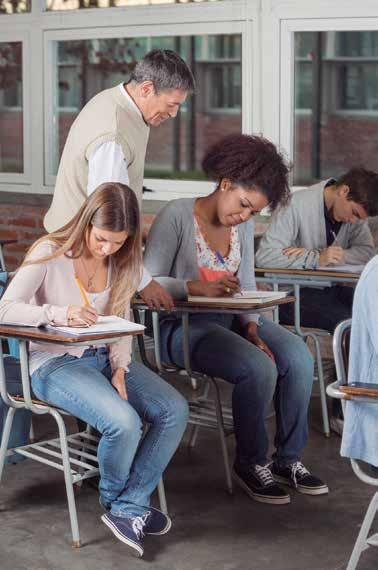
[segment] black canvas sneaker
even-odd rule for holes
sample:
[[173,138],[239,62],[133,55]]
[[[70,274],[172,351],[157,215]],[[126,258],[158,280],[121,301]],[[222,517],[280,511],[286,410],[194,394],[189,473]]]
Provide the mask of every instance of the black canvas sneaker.
[[317,495],[325,494],[329,492],[328,486],[317,477],[310,473],[301,462],[298,461],[285,467],[280,467],[276,464],[273,464],[272,469],[273,476],[276,481],[290,486],[294,488],[299,492],[304,494]]
[[235,465],[233,472],[233,479],[237,482],[240,487],[244,489],[249,496],[256,501],[271,504],[286,504],[290,502],[290,495],[276,483],[268,466],[256,465],[249,467],[248,469],[242,470]]

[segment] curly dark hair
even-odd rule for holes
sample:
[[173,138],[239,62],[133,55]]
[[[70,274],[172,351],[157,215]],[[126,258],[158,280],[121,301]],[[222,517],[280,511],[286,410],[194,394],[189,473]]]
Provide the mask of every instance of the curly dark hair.
[[378,173],[359,167],[355,167],[339,177],[336,181],[336,186],[348,185],[349,189],[348,200],[352,200],[364,207],[364,208],[369,216],[374,216],[378,215]]
[[282,153],[278,151],[274,144],[261,136],[255,136],[240,134],[232,134],[223,138],[212,146],[207,152],[202,162],[202,167],[207,177],[219,183],[224,178],[249,190],[255,185],[269,201],[270,209],[274,210],[280,205],[286,205],[290,199],[290,193],[288,181],[288,175],[290,167]]

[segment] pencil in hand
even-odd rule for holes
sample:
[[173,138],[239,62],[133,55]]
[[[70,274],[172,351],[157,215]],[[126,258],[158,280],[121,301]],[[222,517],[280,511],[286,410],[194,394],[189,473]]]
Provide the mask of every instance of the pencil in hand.
[[334,240],[334,243],[333,241],[332,246],[339,247],[341,247],[341,245],[339,241],[338,240],[336,233],[332,230],[331,231],[332,236]]
[[85,306],[90,306],[90,304],[84,288],[79,277],[77,276],[75,276],[75,280],[77,284],[79,289]]

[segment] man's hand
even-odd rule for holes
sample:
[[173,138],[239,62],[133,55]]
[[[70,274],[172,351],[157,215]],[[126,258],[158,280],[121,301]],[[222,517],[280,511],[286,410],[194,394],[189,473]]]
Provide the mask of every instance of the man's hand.
[[335,265],[342,264],[345,259],[345,253],[343,249],[339,246],[331,246],[322,250],[320,253],[318,261],[318,266],[326,266],[334,264]]
[[275,363],[275,358],[272,352],[269,348],[267,344],[260,338],[257,332],[258,328],[256,322],[249,322],[246,328],[245,337],[248,340],[258,348],[267,354],[268,357]]
[[172,311],[174,304],[172,296],[155,280],[151,280],[151,282],[142,290],[138,292],[140,296],[150,309],[155,309],[160,310],[161,307],[168,311]]
[[113,386],[117,391],[122,399],[127,400],[128,400],[128,398],[125,380],[125,370],[122,368],[117,368],[113,374],[112,376],[112,380],[111,382]]

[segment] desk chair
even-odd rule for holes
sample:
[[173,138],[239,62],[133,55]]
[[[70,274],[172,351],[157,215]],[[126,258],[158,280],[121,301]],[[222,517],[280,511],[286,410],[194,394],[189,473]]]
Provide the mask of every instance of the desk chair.
[[[351,318],[340,323],[335,330],[333,341],[333,347],[336,369],[337,381],[327,386],[327,395],[341,400],[344,413],[345,411],[345,401],[351,400],[363,403],[374,403],[378,404],[378,390],[372,391],[377,393],[368,396],[363,393],[351,395],[340,390],[340,385],[347,383],[351,322]],[[368,507],[357,538],[350,558],[346,570],[354,570],[357,566],[362,551],[371,545],[378,546],[378,534],[374,534],[368,539],[368,535],[376,513],[378,509],[378,490],[373,496]],[[355,459],[351,459],[351,466],[356,476],[363,482],[378,487],[378,478],[372,476],[366,473]]]
[[[223,405],[220,395],[220,383],[221,379],[212,377],[192,371],[188,351],[184,344],[185,368],[181,369],[173,365],[163,363],[160,356],[159,319],[158,312],[152,311],[152,319],[154,341],[153,345],[155,360],[154,364],[148,356],[146,347],[149,342],[144,335],[137,335],[138,348],[142,362],[156,373],[168,380],[174,374],[178,374],[189,379],[193,390],[197,391],[200,385],[202,389],[200,395],[196,394],[189,399],[189,417],[188,424],[193,427],[189,442],[189,447],[194,447],[200,427],[218,431],[224,466],[227,488],[230,494],[234,492],[226,440],[233,432],[233,419],[231,407]],[[146,310],[134,306],[133,310],[135,322],[140,323],[144,316]],[[188,314],[182,313],[183,328],[187,330],[189,325]]]
[[[25,337],[19,341],[20,361],[22,380],[22,394],[13,396],[8,392],[4,361],[3,349],[0,334],[0,397],[8,407],[0,448],[0,484],[1,482],[6,457],[15,453],[57,469],[63,472],[65,481],[72,536],[72,545],[76,548],[81,546],[74,490],[74,484],[79,485],[82,481],[99,475],[97,452],[98,437],[92,433],[90,426],[73,434],[67,435],[64,417],[72,415],[67,412],[32,397],[32,393],[28,367],[28,349]],[[10,435],[15,414],[18,409],[29,410],[35,414],[41,415],[48,414],[54,418],[57,424],[59,434],[57,438],[27,444],[8,449]],[[167,509],[163,481],[160,480],[158,488],[161,510],[167,514]],[[31,328],[32,336],[34,331],[39,329]]]

